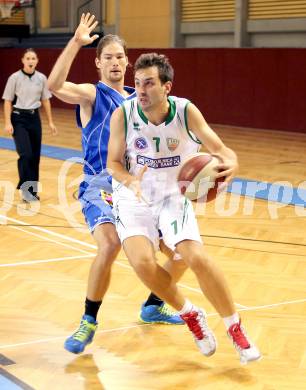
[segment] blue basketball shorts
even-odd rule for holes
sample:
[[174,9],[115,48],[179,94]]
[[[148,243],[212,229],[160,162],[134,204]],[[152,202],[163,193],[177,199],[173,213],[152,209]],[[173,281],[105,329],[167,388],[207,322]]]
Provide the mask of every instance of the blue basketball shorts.
[[80,185],[78,198],[82,206],[82,211],[86,222],[91,232],[93,232],[98,225],[106,223],[110,223],[115,224],[110,195],[112,193],[111,178],[109,174],[103,172],[98,175],[85,175],[84,179]]

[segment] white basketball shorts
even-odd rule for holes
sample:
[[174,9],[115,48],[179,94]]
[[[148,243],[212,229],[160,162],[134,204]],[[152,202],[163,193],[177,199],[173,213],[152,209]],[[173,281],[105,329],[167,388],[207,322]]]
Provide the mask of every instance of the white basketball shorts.
[[152,243],[155,250],[159,250],[159,229],[162,234],[162,238],[167,246],[174,251],[177,244],[182,241],[187,240],[192,240],[202,243],[197,223],[191,202],[180,194],[170,197],[151,205],[146,204],[144,201],[139,201],[135,196],[131,197],[120,197],[120,192],[113,192],[113,211],[115,216],[116,228],[122,244],[128,238],[134,236],[146,236]]

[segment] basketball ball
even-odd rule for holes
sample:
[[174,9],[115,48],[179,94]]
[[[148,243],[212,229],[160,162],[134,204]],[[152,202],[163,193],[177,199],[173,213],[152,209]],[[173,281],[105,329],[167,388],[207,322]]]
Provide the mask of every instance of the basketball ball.
[[191,200],[204,201],[208,202],[216,198],[218,191],[218,187],[219,183],[224,181],[225,177],[215,179],[218,172],[217,167],[220,162],[218,158],[207,153],[196,153],[184,160],[179,171],[177,178],[181,193],[189,199]]

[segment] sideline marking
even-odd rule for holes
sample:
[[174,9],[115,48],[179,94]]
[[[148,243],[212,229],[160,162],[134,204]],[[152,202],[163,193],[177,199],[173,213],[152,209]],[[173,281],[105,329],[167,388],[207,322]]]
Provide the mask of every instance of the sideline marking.
[[31,232],[21,228],[15,226],[11,226],[12,229],[19,230],[25,233],[27,233],[34,236],[42,239],[48,241],[58,244],[60,246],[68,247],[69,248],[80,252],[89,255],[87,254],[91,254],[91,253],[82,249],[75,247],[71,246],[73,245],[66,244],[56,240]]
[[72,260],[76,259],[80,259],[84,258],[93,257],[96,255],[94,254],[90,254],[86,255],[82,255],[65,257],[57,258],[42,260],[36,260],[28,261],[13,263],[0,264],[0,267],[13,267],[25,265],[33,265],[43,263],[55,262]]

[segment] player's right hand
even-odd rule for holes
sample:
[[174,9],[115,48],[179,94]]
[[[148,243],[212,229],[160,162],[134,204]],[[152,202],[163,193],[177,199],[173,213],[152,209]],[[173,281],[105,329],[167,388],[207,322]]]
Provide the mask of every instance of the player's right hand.
[[129,187],[134,193],[140,202],[141,200],[144,201],[146,203],[148,203],[144,198],[142,194],[141,187],[141,183],[143,176],[147,169],[148,168],[146,164],[139,172],[135,177],[135,180],[132,180],[129,186]]
[[88,13],[86,15],[83,13],[80,20],[80,23],[78,27],[75,32],[74,36],[75,40],[83,46],[89,45],[90,44],[100,36],[96,34],[92,36],[90,36],[91,33],[95,28],[98,24],[98,20],[94,22],[95,16]]
[[8,125],[7,124],[4,128],[5,132],[9,134],[9,135],[13,135],[14,131],[12,124]]

